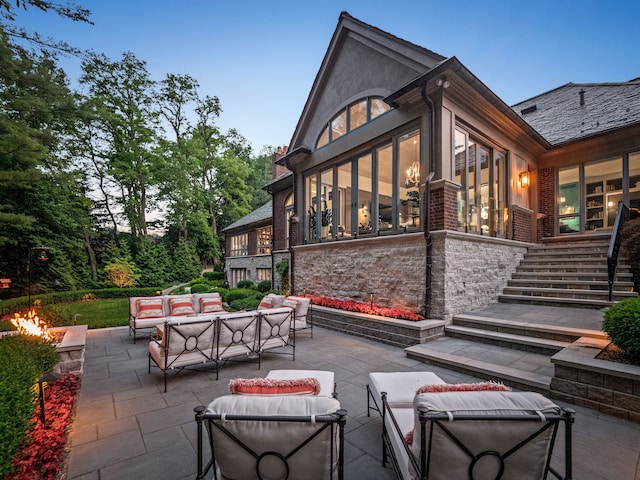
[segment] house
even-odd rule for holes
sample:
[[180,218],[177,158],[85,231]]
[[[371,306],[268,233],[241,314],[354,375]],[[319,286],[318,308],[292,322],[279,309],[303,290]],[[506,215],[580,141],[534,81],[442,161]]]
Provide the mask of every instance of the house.
[[291,290],[295,293],[310,292],[316,295],[369,302],[373,295],[376,303],[427,313],[432,318],[449,319],[457,313],[494,303],[530,246],[551,239],[609,236],[618,202],[640,208],[640,80],[606,84],[568,84],[509,107],[454,56],[448,58],[371,26],[342,12],[288,147],[275,161],[289,170],[265,187],[273,196],[273,219],[280,229],[274,239],[281,256],[289,252]]

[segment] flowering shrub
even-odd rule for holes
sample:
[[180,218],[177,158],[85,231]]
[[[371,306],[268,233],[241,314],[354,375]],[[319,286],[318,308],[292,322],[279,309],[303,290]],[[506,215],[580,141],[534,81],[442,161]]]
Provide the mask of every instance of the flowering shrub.
[[13,473],[6,476],[5,480],[54,480],[58,474],[67,437],[67,428],[70,423],[74,399],[78,388],[79,381],[77,376],[70,374],[66,374],[55,382],[49,384],[45,391],[45,400],[46,428],[40,421],[40,407],[36,408],[31,420],[33,427],[27,432],[25,442],[12,460]]
[[313,304],[342,310],[368,314],[382,316],[392,318],[416,321],[424,320],[423,316],[417,313],[396,308],[383,307],[375,304],[372,306],[367,303],[358,302],[350,300],[338,300],[325,297],[318,297],[314,296],[310,298]]

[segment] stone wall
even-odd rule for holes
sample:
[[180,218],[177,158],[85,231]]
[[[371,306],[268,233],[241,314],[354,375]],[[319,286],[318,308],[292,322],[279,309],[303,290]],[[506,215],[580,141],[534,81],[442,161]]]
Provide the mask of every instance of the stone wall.
[[[343,241],[334,241],[296,247],[294,251],[294,293],[299,294],[305,291],[310,294],[344,300],[370,302],[370,294],[374,294],[374,303],[419,312],[423,304],[426,281],[426,248],[423,234],[407,234]],[[453,315],[494,303],[497,299],[526,252],[530,244],[495,238],[449,231],[431,232],[432,244],[432,295],[431,318],[450,321]]]
[[259,268],[272,269],[272,259],[271,255],[252,255],[254,256],[231,257],[227,258],[225,264],[225,272],[230,283],[231,281],[231,269],[247,269],[247,279],[257,284],[257,269]]
[[531,244],[458,232],[442,231],[431,233],[433,249],[432,276],[432,300],[431,317],[450,321],[453,315],[495,303],[505,286]]
[[404,235],[384,236],[344,241],[334,241],[294,247],[294,293],[299,294],[305,290],[309,294],[344,300],[348,299],[363,302],[370,302],[370,294],[374,294],[374,302],[381,305],[417,311],[423,300],[425,280],[425,241],[422,233]]

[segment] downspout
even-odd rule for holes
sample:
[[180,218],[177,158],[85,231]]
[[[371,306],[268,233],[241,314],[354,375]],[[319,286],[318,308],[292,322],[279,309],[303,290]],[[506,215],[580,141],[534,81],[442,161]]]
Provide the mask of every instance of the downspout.
[[294,286],[294,253],[291,240],[294,235],[292,234],[294,225],[296,229],[295,239],[297,244],[299,233],[297,230],[299,227],[299,222],[293,220],[297,217],[297,204],[296,177],[296,173],[291,168],[289,158],[285,158],[285,165],[287,169],[293,172],[292,186],[293,200],[293,213],[289,220],[289,243],[288,247],[289,253],[289,289],[291,294],[293,295],[295,291]]
[[427,82],[426,78],[421,87],[421,97],[425,104],[429,107],[430,113],[429,138],[429,172],[423,185],[424,224],[425,252],[426,259],[424,313],[425,318],[429,319],[431,315],[432,293],[432,241],[430,233],[430,197],[431,181],[434,175],[435,168],[435,109],[432,100],[427,96],[426,91]]

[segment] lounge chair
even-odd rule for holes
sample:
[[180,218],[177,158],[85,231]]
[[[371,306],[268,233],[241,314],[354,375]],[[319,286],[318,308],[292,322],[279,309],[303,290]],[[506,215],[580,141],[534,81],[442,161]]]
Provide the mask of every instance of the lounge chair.
[[[332,372],[282,370],[272,372],[264,379],[234,379],[232,391],[245,393],[227,395],[216,398],[207,408],[200,406],[195,408],[195,417],[197,424],[197,480],[203,479],[213,471],[213,478],[241,480],[268,479],[333,479],[342,480],[344,476],[344,428],[346,421],[346,411],[341,409],[338,400],[330,396],[322,395],[321,381],[314,379],[314,394],[269,394],[267,389],[279,383],[286,386],[296,382],[295,377],[301,380],[309,380],[306,375],[315,374],[324,381],[324,390],[331,390],[327,383],[333,383]],[[204,436],[205,430],[211,450],[211,458],[205,465]],[[265,380],[264,386],[267,390],[256,390],[256,380]],[[246,389],[241,390],[239,384],[245,383]]]

